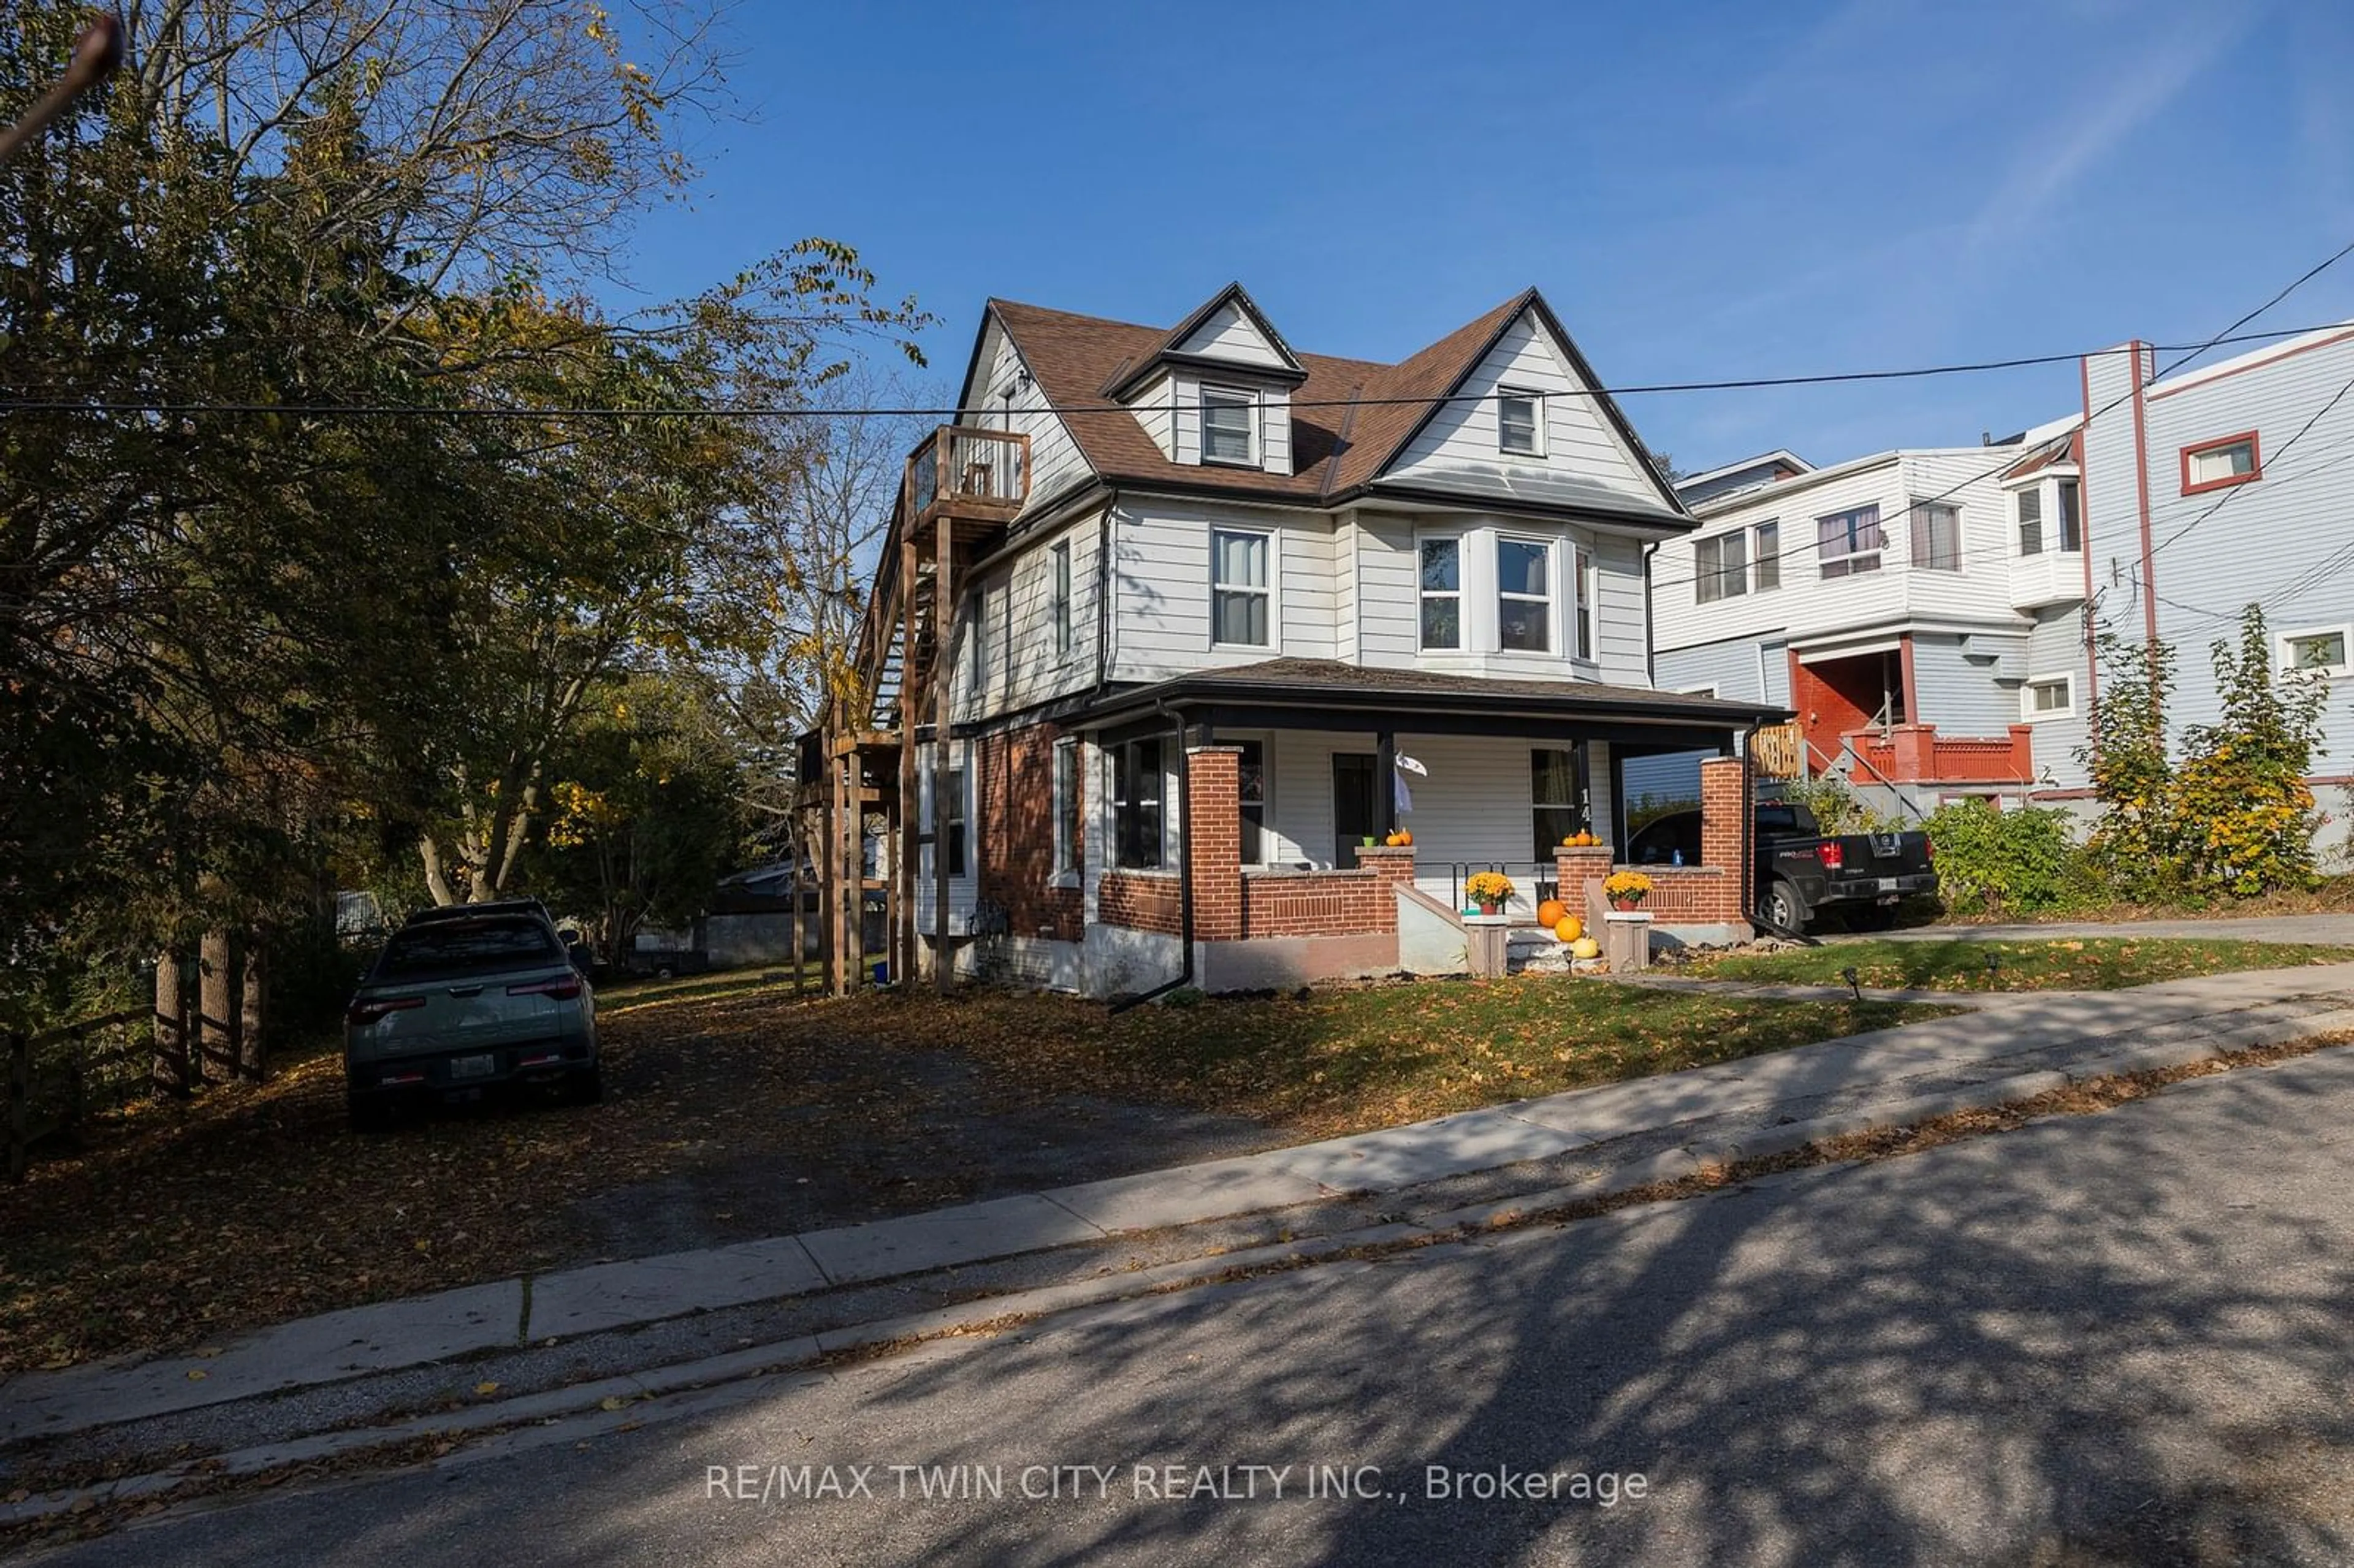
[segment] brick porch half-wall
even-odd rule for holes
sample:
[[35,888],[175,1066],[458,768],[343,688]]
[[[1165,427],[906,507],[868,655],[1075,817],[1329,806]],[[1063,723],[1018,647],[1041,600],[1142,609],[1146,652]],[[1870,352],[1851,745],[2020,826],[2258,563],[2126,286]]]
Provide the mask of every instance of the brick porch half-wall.
[[983,736],[978,742],[979,895],[1006,908],[1008,931],[1014,936],[1076,942],[1084,936],[1084,901],[1079,885],[1055,886],[1054,758],[1060,733],[1055,726],[1044,724]]
[[[1657,927],[1726,927],[1736,938],[1748,932],[1750,864],[1744,829],[1751,810],[1750,769],[1742,759],[1718,758],[1702,762],[1702,864],[1695,866],[1638,866],[1652,882],[1652,893],[1640,907],[1652,914]],[[1591,918],[1607,908],[1600,885],[1614,868],[1608,848],[1557,849],[1555,862],[1559,885],[1573,911]]]

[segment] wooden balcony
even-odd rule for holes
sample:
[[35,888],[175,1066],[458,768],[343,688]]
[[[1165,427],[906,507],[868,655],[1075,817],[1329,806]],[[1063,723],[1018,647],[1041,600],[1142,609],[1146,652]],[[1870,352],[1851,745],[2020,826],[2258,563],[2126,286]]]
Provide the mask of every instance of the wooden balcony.
[[1029,490],[1029,437],[1023,434],[960,426],[939,426],[907,459],[908,517],[920,524],[947,516],[960,522],[1005,523],[1016,516],[1027,501]]

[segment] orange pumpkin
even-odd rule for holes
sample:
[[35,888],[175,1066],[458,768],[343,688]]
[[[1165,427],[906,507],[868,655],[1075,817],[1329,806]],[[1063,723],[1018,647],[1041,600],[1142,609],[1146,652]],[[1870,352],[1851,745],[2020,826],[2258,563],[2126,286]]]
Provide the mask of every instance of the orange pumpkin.
[[1567,915],[1566,906],[1556,898],[1545,900],[1540,904],[1536,912],[1537,924],[1549,929]]
[[1560,941],[1565,943],[1575,943],[1583,937],[1584,929],[1582,921],[1576,917],[1564,913],[1553,925],[1553,933]]

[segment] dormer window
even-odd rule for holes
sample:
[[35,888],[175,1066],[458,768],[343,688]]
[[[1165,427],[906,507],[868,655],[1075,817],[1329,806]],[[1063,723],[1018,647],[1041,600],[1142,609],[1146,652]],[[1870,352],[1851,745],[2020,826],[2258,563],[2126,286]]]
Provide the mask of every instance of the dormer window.
[[1543,395],[1525,390],[1500,389],[1497,397],[1498,409],[1499,450],[1501,454],[1543,457]]
[[1203,453],[1204,462],[1258,467],[1257,437],[1257,397],[1247,390],[1204,387],[1201,394]]

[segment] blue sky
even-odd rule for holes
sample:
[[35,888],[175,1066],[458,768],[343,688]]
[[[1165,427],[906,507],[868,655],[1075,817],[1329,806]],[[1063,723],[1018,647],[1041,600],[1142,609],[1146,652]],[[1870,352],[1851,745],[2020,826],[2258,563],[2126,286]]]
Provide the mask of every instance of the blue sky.
[[[1622,385],[1997,358],[2144,339],[2198,342],[2354,235],[2354,8],[2340,0],[1739,3],[1489,3],[878,4],[748,0],[728,24],[740,116],[691,132],[702,185],[641,225],[631,277],[649,298],[690,292],[807,234],[854,244],[893,295],[910,291],[945,323],[926,339],[937,377],[958,374],[986,296],[1164,323],[1239,277],[1299,349],[1396,359],[1532,282],[1544,291],[1606,381]],[[1900,444],[1968,442],[2067,411],[2079,396],[2073,367],[1890,385],[1633,397],[1627,409],[1648,441],[1691,470],[1784,445],[1819,463]],[[2258,324],[2293,326],[2354,315],[2354,258]]]

